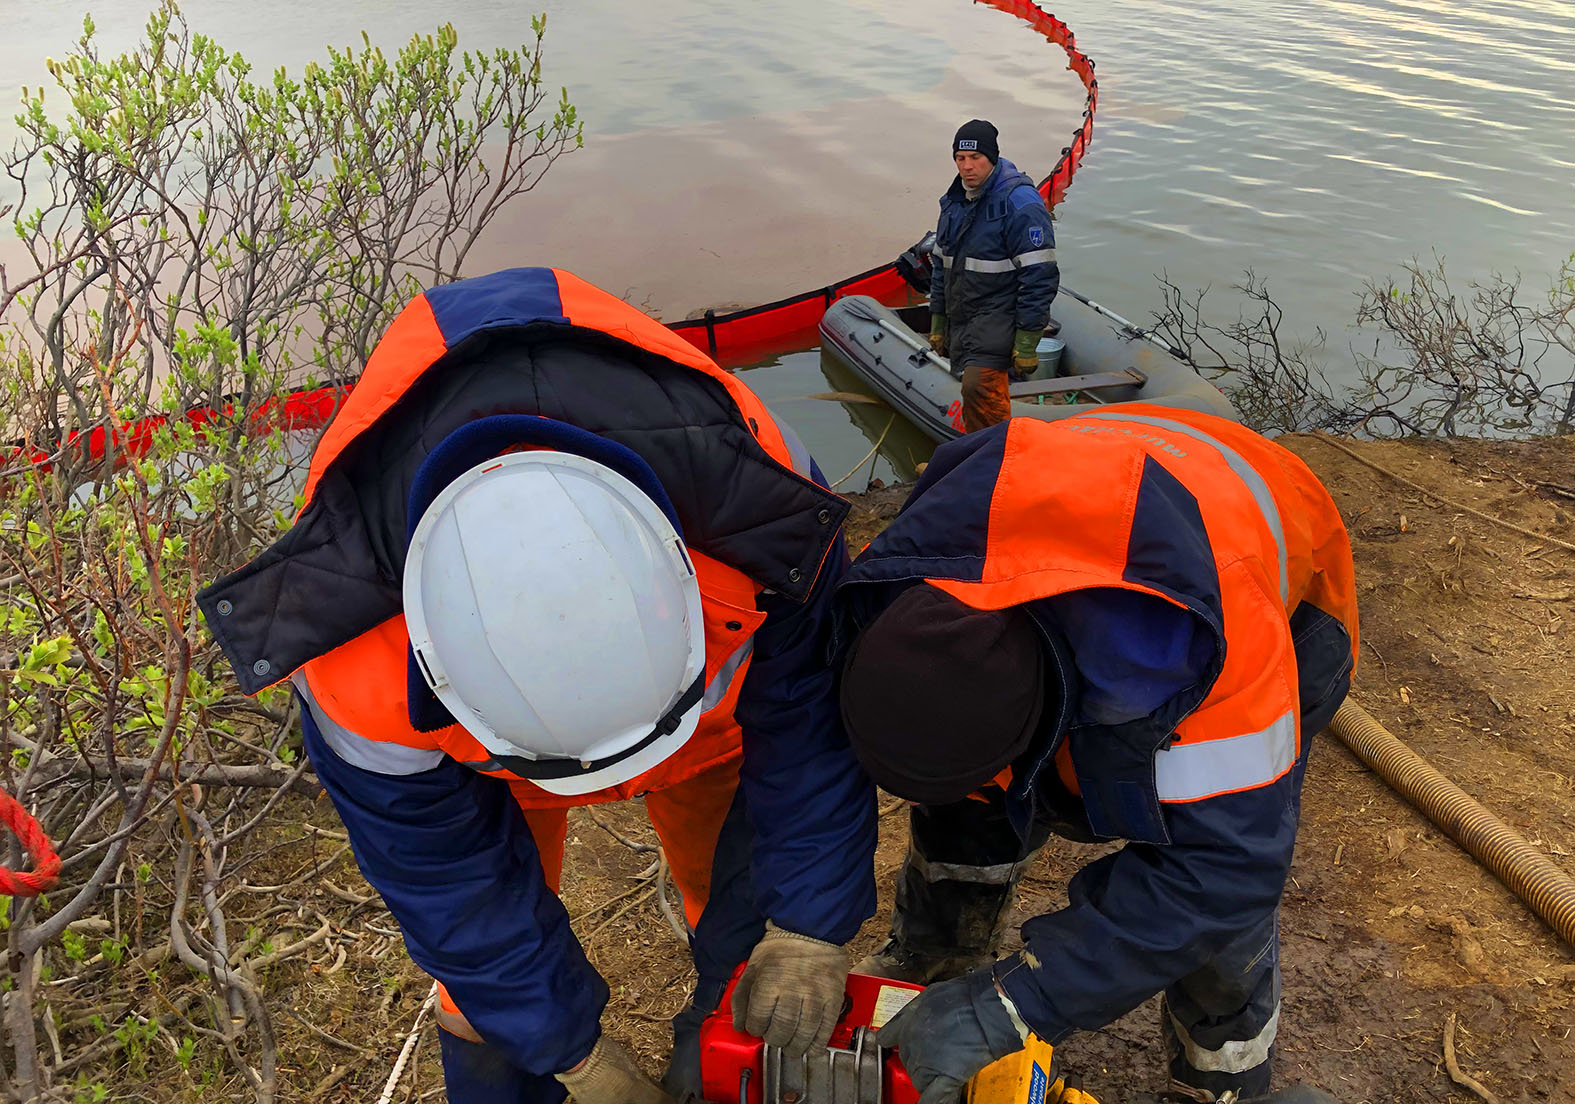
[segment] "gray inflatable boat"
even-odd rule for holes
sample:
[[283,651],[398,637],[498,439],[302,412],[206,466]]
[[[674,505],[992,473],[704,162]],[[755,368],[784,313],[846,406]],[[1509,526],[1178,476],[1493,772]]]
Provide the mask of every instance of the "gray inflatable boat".
[[[1158,340],[1113,313],[1062,286],[1053,306],[1052,332],[1064,344],[1054,376],[1011,383],[1012,416],[1054,420],[1121,403],[1145,402],[1238,419],[1226,396]],[[819,326],[824,348],[899,413],[935,441],[942,442],[962,435],[960,370],[931,350],[927,339],[929,315],[925,305],[896,311],[866,296],[848,296],[829,305]]]

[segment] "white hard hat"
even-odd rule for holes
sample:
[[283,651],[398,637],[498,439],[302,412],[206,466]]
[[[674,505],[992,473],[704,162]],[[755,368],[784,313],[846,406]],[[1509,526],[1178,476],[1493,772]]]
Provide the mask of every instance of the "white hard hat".
[[705,647],[698,582],[675,525],[650,497],[612,468],[578,455],[531,450],[490,459],[467,470],[439,493],[422,515],[409,545],[402,586],[406,624],[418,668],[441,704],[507,769],[553,793],[579,795],[628,781],[665,760],[685,743],[698,726],[704,683]]

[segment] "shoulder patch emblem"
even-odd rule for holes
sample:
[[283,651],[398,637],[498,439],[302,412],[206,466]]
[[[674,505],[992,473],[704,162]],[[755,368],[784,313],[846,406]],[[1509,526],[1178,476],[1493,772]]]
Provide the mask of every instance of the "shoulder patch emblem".
[[1043,246],[1045,239],[1043,228],[1035,226],[1030,228],[1028,234],[1029,241],[1032,246],[1036,248]]

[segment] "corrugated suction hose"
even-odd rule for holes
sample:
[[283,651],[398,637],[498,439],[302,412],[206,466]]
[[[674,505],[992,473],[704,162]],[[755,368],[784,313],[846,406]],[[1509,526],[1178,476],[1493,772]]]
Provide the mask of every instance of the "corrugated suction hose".
[[1330,731],[1418,810],[1494,873],[1565,940],[1575,947],[1575,881],[1524,839],[1380,725],[1363,708],[1348,697],[1330,724]]

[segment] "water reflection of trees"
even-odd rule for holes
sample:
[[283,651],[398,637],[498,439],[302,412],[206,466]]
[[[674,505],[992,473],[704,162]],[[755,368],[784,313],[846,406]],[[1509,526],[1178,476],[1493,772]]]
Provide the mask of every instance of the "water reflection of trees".
[[1368,281],[1361,289],[1355,320],[1359,328],[1350,348],[1357,382],[1346,386],[1331,382],[1323,367],[1328,343],[1324,330],[1300,339],[1283,331],[1283,313],[1265,281],[1250,272],[1232,289],[1241,300],[1236,319],[1216,322],[1204,305],[1209,288],[1188,292],[1161,275],[1164,306],[1154,314],[1156,333],[1184,352],[1195,367],[1216,379],[1249,424],[1266,432],[1325,430],[1380,435],[1465,436],[1520,436],[1569,433],[1575,426],[1575,257],[1566,258],[1545,294],[1526,293],[1520,276],[1497,273],[1459,289],[1441,260],[1408,262],[1397,277]]

